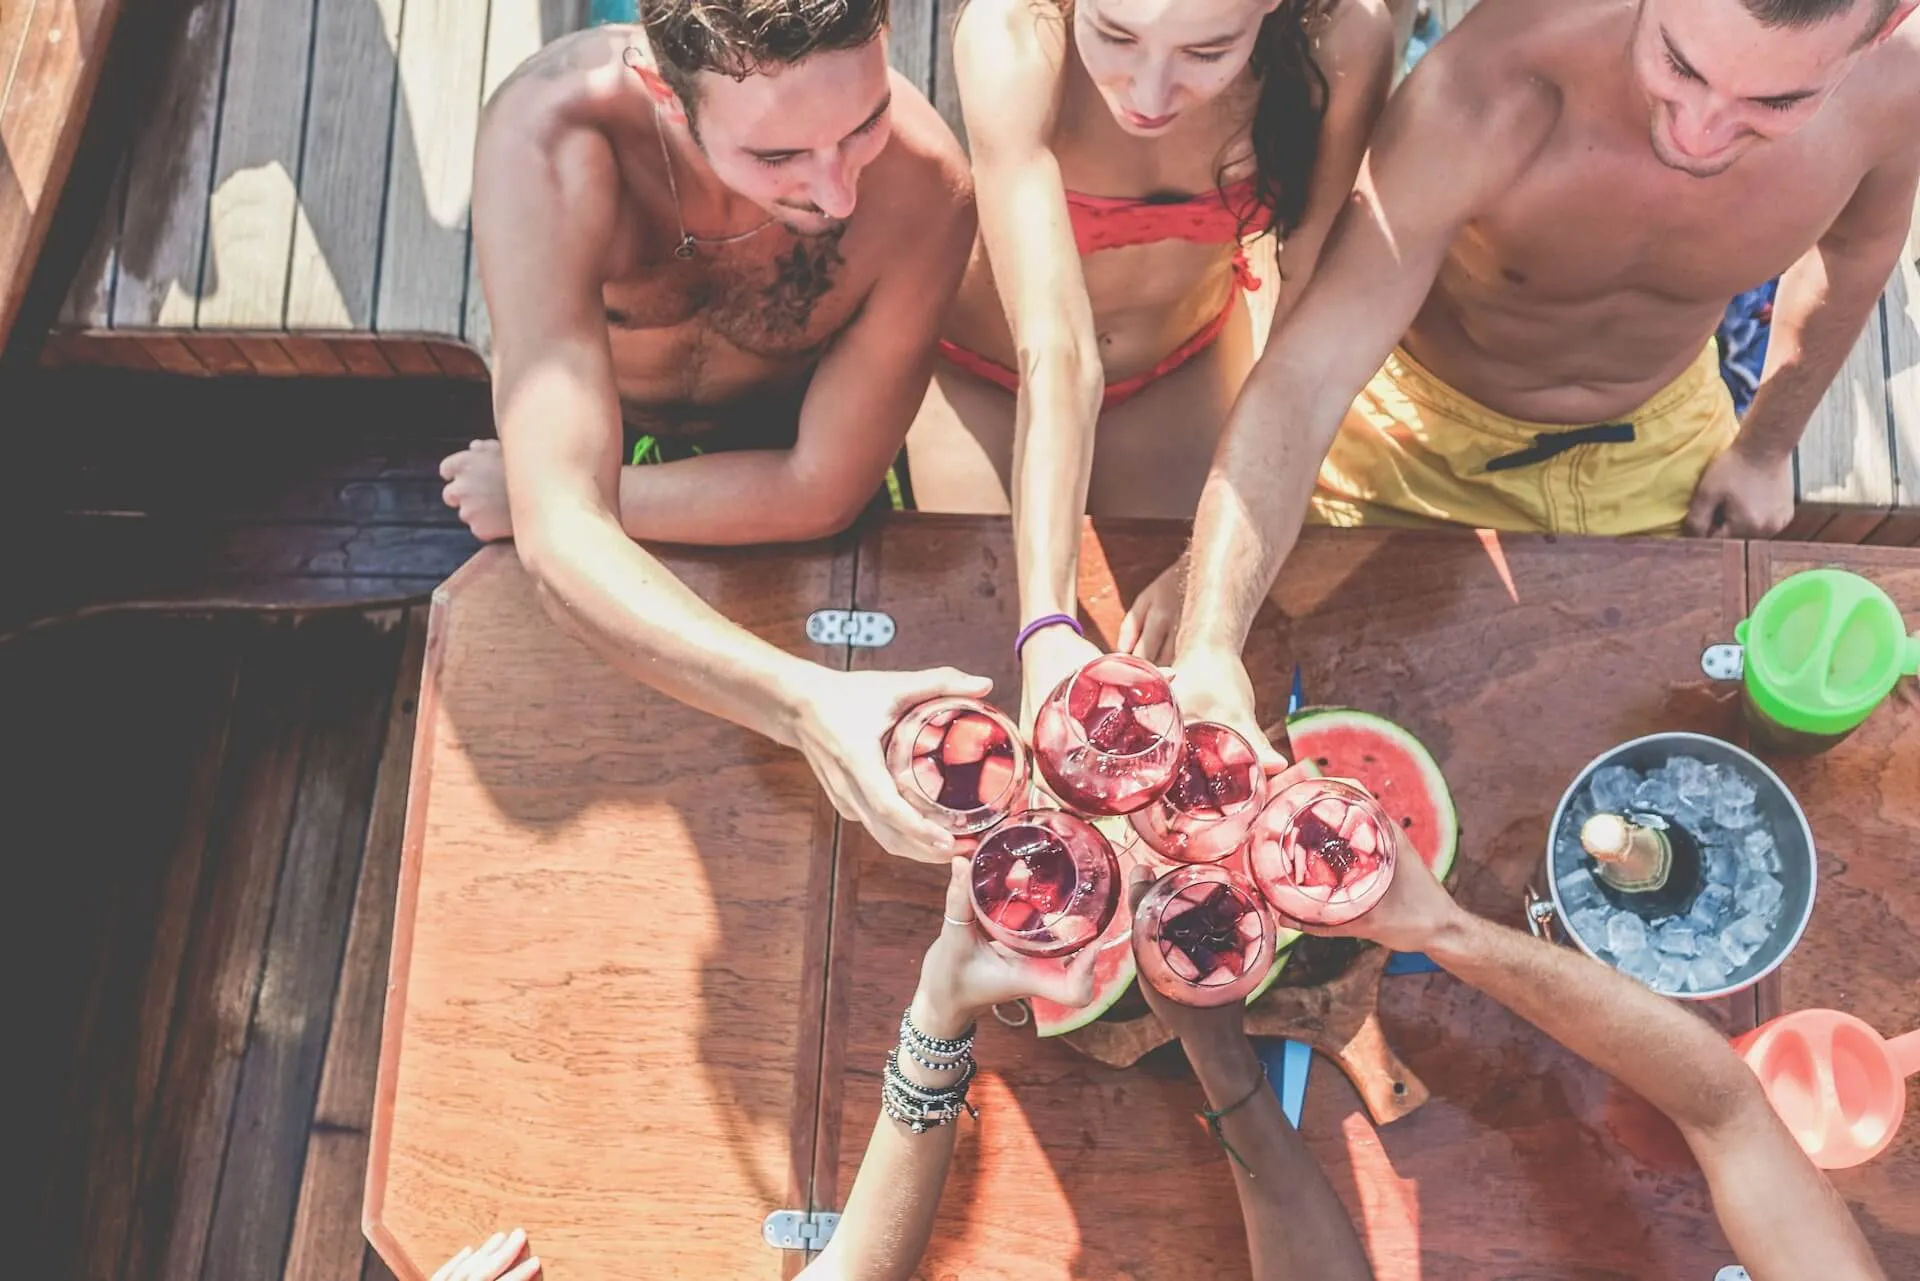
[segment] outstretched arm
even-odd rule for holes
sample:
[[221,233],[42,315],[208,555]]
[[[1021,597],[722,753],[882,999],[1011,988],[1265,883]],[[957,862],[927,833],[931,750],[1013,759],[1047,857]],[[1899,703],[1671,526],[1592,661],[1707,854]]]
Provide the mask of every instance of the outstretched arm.
[[[476,160],[475,236],[488,308],[495,318],[494,379],[497,421],[518,554],[550,616],[613,666],[663,693],[801,751],[839,813],[864,824],[890,852],[937,858],[952,850],[952,838],[906,806],[884,764],[881,741],[906,707],[943,693],[984,696],[991,683],[952,671],[839,673],[795,657],[728,620],[680,581],[622,528],[618,510],[621,430],[601,293],[604,272],[598,254],[613,239],[618,174],[610,143],[595,129],[556,127],[545,136],[509,114],[483,127]],[[527,80],[513,91],[537,94],[541,83]]]
[[1238,659],[1253,617],[1299,534],[1319,468],[1350,404],[1411,324],[1457,233],[1525,164],[1553,122],[1553,102],[1516,70],[1451,55],[1444,44],[1427,57],[1390,100],[1362,167],[1356,189],[1334,226],[1311,280],[1267,344],[1230,413],[1196,516],[1187,591],[1174,654],[1182,706],[1197,716],[1226,721],[1263,746]]
[[[1156,1016],[1179,1039],[1212,1110],[1223,1113],[1220,1134],[1240,1160],[1229,1160],[1245,1226],[1254,1281],[1368,1281],[1374,1274],[1345,1209],[1315,1158],[1287,1118],[1244,1029],[1244,1005],[1239,1001],[1201,1010],[1166,999],[1142,977],[1139,987]],[[1146,868],[1135,868],[1129,879],[1129,906],[1135,910],[1154,879]]]
[[[1021,0],[972,0],[962,12],[954,36],[955,69],[973,160],[982,238],[1019,361],[1011,494],[1020,621],[1076,612],[1080,539],[1093,462],[1094,436],[1105,386],[1099,344],[1061,174],[1051,143],[1061,99],[1068,17],[1053,5]],[[1072,668],[1096,652],[1067,628],[1055,627],[1038,632],[1022,652],[1026,713]]]
[[[905,1281],[914,1274],[929,1242],[957,1138],[959,1122],[938,1125],[921,1133],[884,1113],[878,1119],[836,1233],[820,1256],[800,1274],[807,1281]],[[968,887],[969,861],[954,859],[943,913],[947,921],[922,962],[920,983],[907,1014],[913,1027],[931,1038],[957,1039],[996,1003],[1038,994],[1073,1007],[1083,1005],[1092,998],[1092,967],[1099,953],[1089,947],[1068,962],[1019,957],[994,947],[976,924]],[[915,1085],[932,1088],[952,1086],[959,1071],[930,1071],[918,1063],[904,1041],[897,1060],[902,1073]]]
[[1593,959],[1474,916],[1458,907],[1412,850],[1404,845],[1392,885],[1381,903],[1346,931],[1404,951],[1423,951],[1456,977],[1482,991],[1641,1096],[1675,1123],[1704,1171],[1724,1233],[1755,1281],[1886,1281],[1846,1205],[1779,1121],[1757,1080],[1720,1034],[1690,1012]]

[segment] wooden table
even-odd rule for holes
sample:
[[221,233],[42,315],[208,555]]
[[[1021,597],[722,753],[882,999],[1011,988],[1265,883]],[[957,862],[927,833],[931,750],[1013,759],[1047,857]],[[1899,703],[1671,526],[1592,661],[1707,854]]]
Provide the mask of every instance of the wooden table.
[[[1920,692],[1910,680],[1852,736],[1820,757],[1771,761],[1802,802],[1821,854],[1816,908],[1807,933],[1779,973],[1779,1009],[1833,1007],[1855,1013],[1889,1036],[1920,1027],[1920,787]],[[1894,1146],[1872,1163],[1831,1176],[1880,1251],[1890,1277],[1920,1277],[1920,1084],[1909,1082],[1908,1122]],[[1870,577],[1892,596],[1913,630],[1920,629],[1920,553],[1892,549],[1755,543],[1750,550],[1750,585],[1755,601],[1775,582],[1803,569],[1832,564]]]
[[[939,912],[939,872],[884,856],[859,829],[835,825],[799,759],[621,680],[543,619],[510,553],[491,551],[439,594],[414,784],[367,1210],[369,1233],[401,1277],[423,1277],[463,1242],[524,1223],[557,1277],[792,1275],[802,1258],[761,1244],[760,1221],[771,1210],[840,1207],[877,1112],[877,1070]],[[1458,893],[1474,910],[1517,923],[1525,885],[1539,881],[1547,816],[1578,769],[1610,744],[1660,728],[1740,736],[1736,700],[1700,675],[1699,654],[1745,614],[1751,572],[1805,549],[1694,542],[1509,539],[1492,549],[1470,536],[1313,531],[1293,558],[1247,650],[1264,708],[1280,708],[1296,657],[1312,697],[1379,710],[1423,737],[1453,782],[1466,838]],[[1365,1233],[1381,1278],[1709,1277],[1730,1258],[1699,1175],[1672,1128],[1635,1097],[1447,975],[1389,978],[1381,1001],[1389,1039],[1434,1095],[1414,1116],[1376,1132],[1345,1079],[1322,1060],[1312,1077],[1303,1129]],[[1244,1243],[1225,1164],[1194,1114],[1201,1099],[1175,1054],[1121,1073],[992,1023],[981,1034],[980,1121],[962,1143],[924,1276],[1141,1278],[1245,1275]],[[1012,549],[1004,521],[915,516],[885,520],[832,547],[671,557],[697,591],[778,644],[821,658],[800,633],[809,609],[852,603],[892,614],[899,634],[886,650],[836,651],[831,662],[894,667],[950,662],[988,675],[1014,700]],[[1183,531],[1170,525],[1101,524],[1084,557],[1082,604],[1110,639],[1120,606],[1178,553]],[[1920,1133],[1845,1186],[1896,1276],[1920,1266]],[[1888,994],[1850,1005],[1889,1032],[1920,1021],[1912,999],[1920,962],[1899,877],[1834,870],[1832,884],[1879,896]],[[1807,970],[1839,975],[1846,894],[1823,885]],[[1860,760],[1920,759],[1920,721],[1907,719],[1905,743],[1859,738]],[[1754,1022],[1753,992],[1705,1011],[1730,1031]],[[1841,850],[1852,834],[1847,810],[1814,812],[1815,830]],[[1920,596],[1920,555],[1874,548],[1879,556]],[[1912,796],[1882,806],[1862,835],[1914,820]]]

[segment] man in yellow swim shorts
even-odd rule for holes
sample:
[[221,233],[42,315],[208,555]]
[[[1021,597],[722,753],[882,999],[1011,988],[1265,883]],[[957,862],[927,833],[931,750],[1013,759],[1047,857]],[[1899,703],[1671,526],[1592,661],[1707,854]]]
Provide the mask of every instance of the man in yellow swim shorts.
[[[1171,657],[1186,712],[1259,733],[1241,650],[1255,614],[1307,517],[1348,524],[1445,522],[1505,530],[1767,536],[1793,514],[1792,449],[1889,279],[1908,230],[1920,166],[1920,0],[1482,0],[1411,72],[1390,100],[1312,280],[1275,329],[1231,411],[1198,507],[1184,604]],[[1729,298],[1781,273],[1766,368],[1744,421],[1714,369],[1713,335]]]
[[[1907,235],[1920,161],[1920,22],[1907,22],[1920,0],[1483,0],[1404,81],[1384,112],[1353,195],[1303,296],[1277,327],[1231,414],[1197,518],[1185,627],[1205,627],[1223,592],[1259,601],[1305,518],[1343,525],[1451,523],[1508,530],[1761,536],[1780,530],[1793,513],[1792,449],[1883,290]],[[1729,298],[1782,272],[1766,372],[1743,423],[1717,373],[1713,334]]]

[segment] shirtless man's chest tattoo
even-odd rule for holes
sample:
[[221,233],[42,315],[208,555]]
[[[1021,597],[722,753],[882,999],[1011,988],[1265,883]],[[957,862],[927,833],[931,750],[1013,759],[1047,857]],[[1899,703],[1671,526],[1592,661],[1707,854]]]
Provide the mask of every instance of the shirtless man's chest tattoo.
[[696,330],[723,340],[743,353],[779,363],[814,356],[850,319],[858,301],[835,288],[844,285],[845,261],[840,251],[841,230],[818,237],[792,237],[770,255],[734,255],[710,261],[672,262],[652,268],[647,279],[610,285],[605,291],[607,321],[613,329],[629,331]]

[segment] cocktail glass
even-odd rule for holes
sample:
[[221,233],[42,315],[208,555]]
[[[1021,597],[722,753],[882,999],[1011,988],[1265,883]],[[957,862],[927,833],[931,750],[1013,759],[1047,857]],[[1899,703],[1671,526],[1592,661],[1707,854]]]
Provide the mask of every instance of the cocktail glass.
[[1249,843],[1249,863],[1256,885],[1273,908],[1284,917],[1308,926],[1337,926],[1353,921],[1375,906],[1390,885],[1396,861],[1397,836],[1391,819],[1367,791],[1347,779],[1321,778],[1300,780],[1278,791],[1254,821]]
[[1133,936],[1136,963],[1141,976],[1166,998],[1192,1007],[1211,1007],[1245,999],[1271,970],[1276,927],[1254,886],[1243,877],[1219,864],[1195,864],[1176,868],[1151,885],[1134,913]]
[[887,762],[903,798],[915,809],[955,836],[975,836],[993,827],[1023,804],[1030,779],[1030,758],[1015,723],[998,709],[975,699],[944,696],[916,705],[901,718],[887,741]]
[[1119,903],[1122,886],[1116,857],[1107,838],[1083,818],[1059,810],[1039,809],[1015,813],[981,839],[971,859],[970,888],[978,919],[990,937],[1013,951],[1039,958],[1068,955],[1097,940],[1110,922]]
[[1061,683],[1047,698],[1036,715],[1034,746],[1039,771],[1061,801],[1074,810],[1100,816],[1124,816],[1149,804],[1172,782],[1184,748],[1181,719],[1166,680],[1155,666],[1126,655],[1106,655],[1088,662]]
[[1183,863],[1213,862],[1225,858],[1243,843],[1265,799],[1265,776],[1252,746],[1232,728],[1212,722],[1191,722],[1184,726],[1185,749],[1170,787],[1150,804],[1128,816],[1140,839],[1159,854]]

